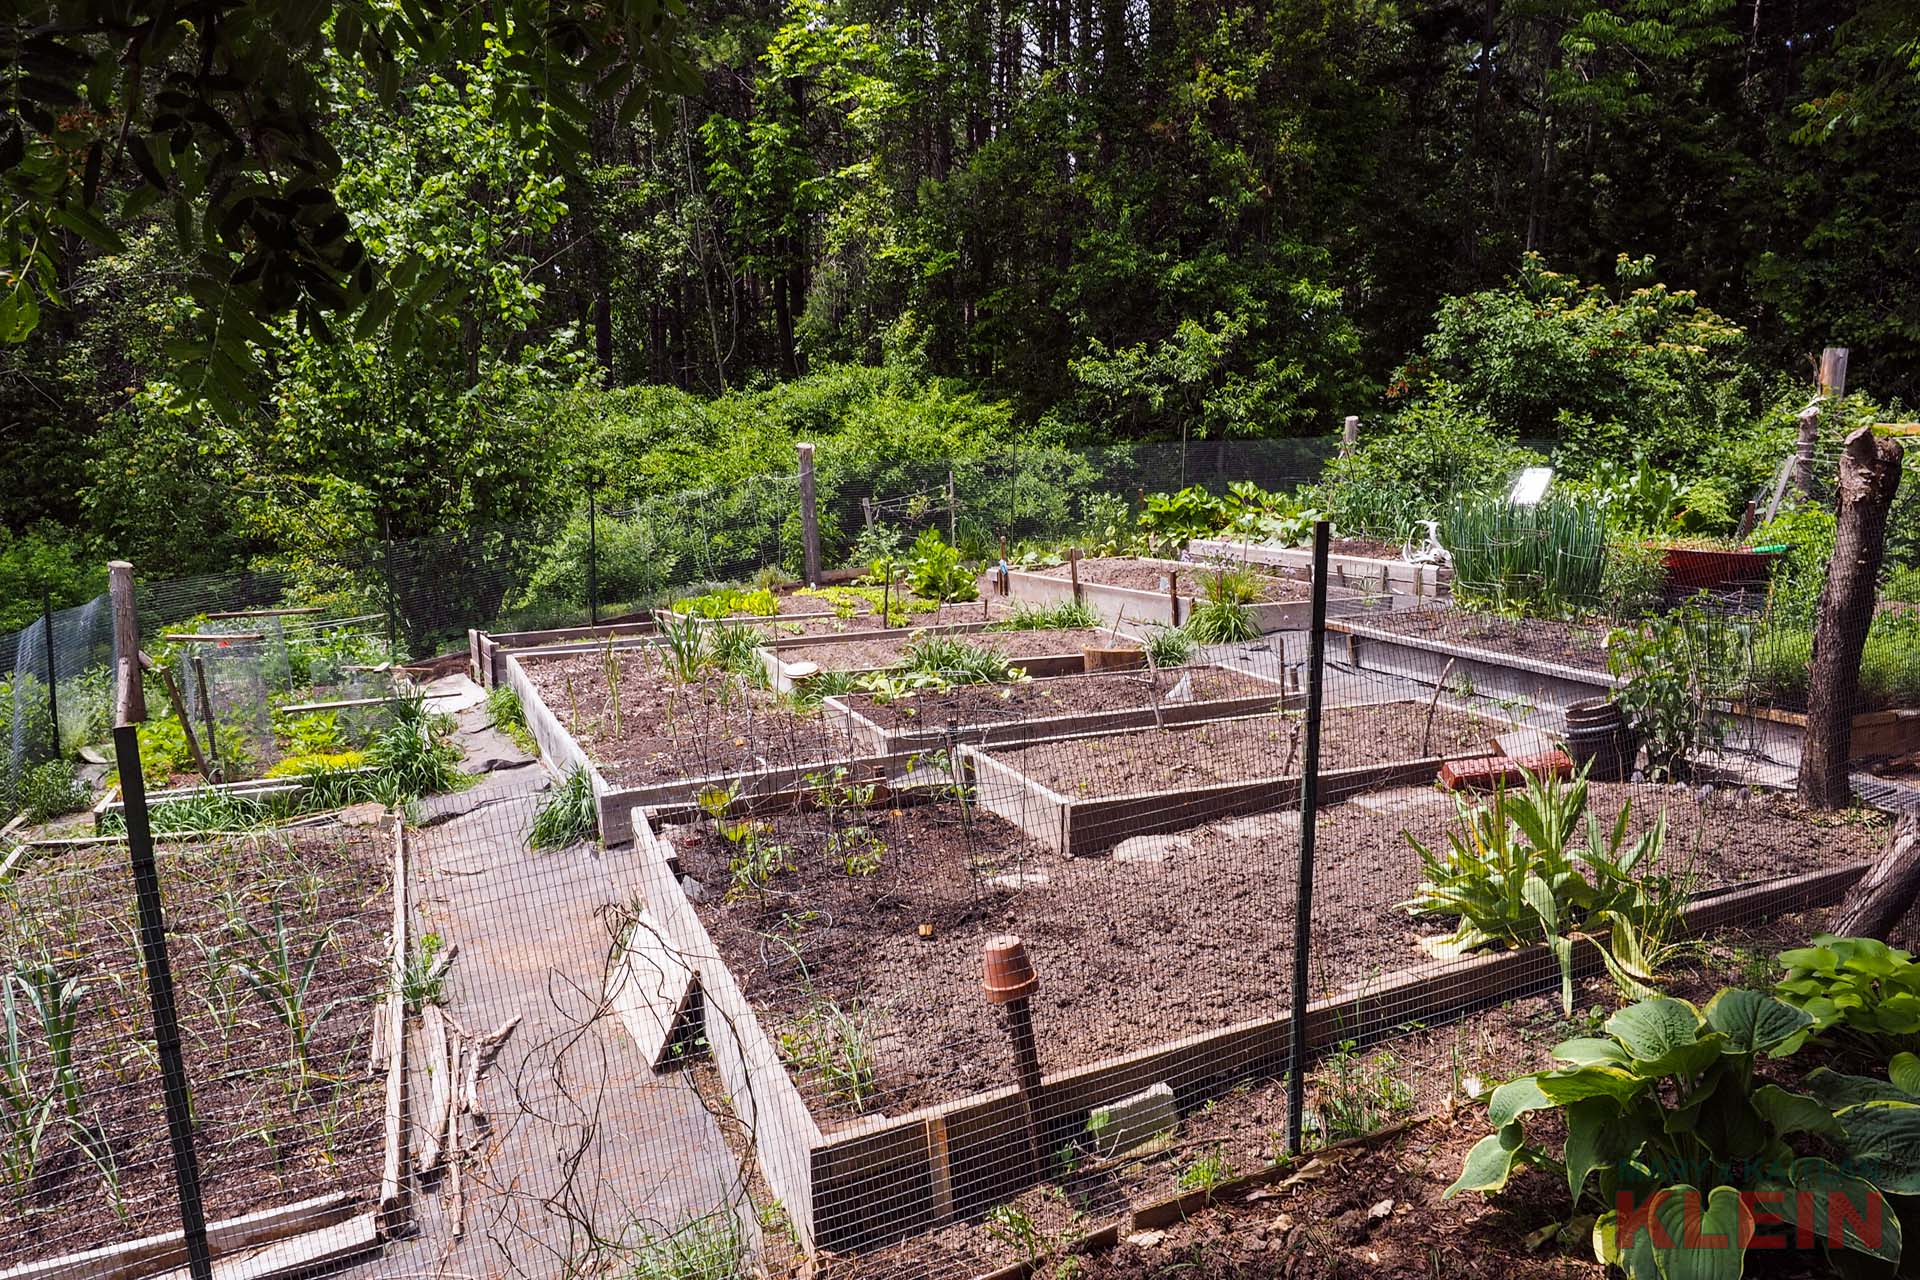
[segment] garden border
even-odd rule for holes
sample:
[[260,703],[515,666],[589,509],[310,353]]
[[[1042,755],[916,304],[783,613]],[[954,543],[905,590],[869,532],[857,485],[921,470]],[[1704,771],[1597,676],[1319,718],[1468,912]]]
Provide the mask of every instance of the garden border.
[[[354,1213],[355,1192],[345,1189],[207,1224],[207,1243],[217,1270],[242,1252],[260,1250],[244,1262],[247,1280],[265,1280],[306,1274],[334,1263],[369,1255],[407,1229],[411,1190],[407,1178],[405,1007],[401,984],[405,966],[409,915],[407,832],[403,815],[392,815],[390,829],[394,840],[392,862],[395,936],[388,957],[388,993],[375,1015],[387,1022],[388,1053],[383,1145],[383,1176],[373,1208]],[[173,1231],[22,1264],[0,1273],[0,1280],[138,1280],[180,1270],[188,1261],[184,1231]]]
[[[1128,837],[1176,831],[1225,817],[1269,812],[1299,802],[1300,774],[1284,774],[1184,788],[1086,797],[1067,797],[1032,779],[1013,766],[993,758],[994,751],[1010,744],[965,747],[961,755],[971,763],[978,805],[1015,826],[1048,850],[1072,858],[1102,852]],[[1515,722],[1441,700],[1436,704],[1487,722],[1490,732],[1485,751],[1409,759],[1320,772],[1320,801],[1333,804],[1349,796],[1383,787],[1429,783],[1447,762],[1495,755],[1493,737],[1520,727]],[[1108,734],[1072,735],[1077,738],[1114,738],[1159,731],[1154,725]],[[1220,720],[1258,720],[1266,716],[1235,716]],[[1393,705],[1361,702],[1347,706]]]

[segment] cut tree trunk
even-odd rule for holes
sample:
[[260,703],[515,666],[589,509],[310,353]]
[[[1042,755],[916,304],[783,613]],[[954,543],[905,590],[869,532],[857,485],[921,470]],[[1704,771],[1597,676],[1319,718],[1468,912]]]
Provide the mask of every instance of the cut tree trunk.
[[1908,815],[1897,824],[1887,847],[1837,909],[1829,931],[1840,936],[1865,936],[1887,941],[1893,928],[1905,917],[1920,894],[1920,819]]
[[1798,796],[1812,808],[1843,808],[1851,799],[1848,766],[1851,720],[1857,708],[1860,664],[1873,614],[1877,581],[1882,562],[1888,512],[1899,484],[1903,451],[1898,441],[1877,438],[1868,426],[1852,432],[1844,444],[1839,472],[1836,545],[1820,600],[1809,683],[1807,726],[1798,779]]

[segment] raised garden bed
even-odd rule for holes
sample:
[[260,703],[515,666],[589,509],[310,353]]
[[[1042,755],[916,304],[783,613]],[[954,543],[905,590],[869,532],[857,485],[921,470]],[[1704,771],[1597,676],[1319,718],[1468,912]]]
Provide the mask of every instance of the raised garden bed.
[[[1038,570],[1013,570],[1007,575],[1008,595],[1015,600],[1037,605],[1054,605],[1078,599],[1108,622],[1127,626],[1183,624],[1205,598],[1204,580],[1211,567],[1187,562],[1126,557],[1083,558],[1077,562],[1078,588],[1073,581],[1074,565],[1061,565]],[[1310,584],[1299,578],[1257,574],[1261,600],[1248,606],[1255,624],[1263,632],[1303,629],[1310,622]],[[1356,614],[1373,606],[1360,592],[1330,587],[1328,609],[1330,615]]]
[[[378,996],[386,990],[394,849],[390,830],[335,828],[162,847],[159,869],[208,1220],[244,1219],[217,1232],[231,1247],[288,1230],[330,1225],[377,1205],[387,1136],[385,1087],[367,1071],[367,1042]],[[63,1104],[47,1127],[37,1167],[0,1248],[0,1268],[106,1246],[109,1256],[168,1256],[179,1213],[161,1116],[161,1086],[130,903],[124,843],[64,848],[11,866],[0,926],[9,974],[51,964],[60,977],[81,980],[73,1058],[80,1095],[78,1121],[111,1155],[112,1180],[86,1154]],[[287,1027],[249,987],[233,962],[272,967],[282,919],[298,966],[318,939],[326,939],[304,1006],[310,1015],[333,1010],[312,1029],[302,1070]],[[52,1062],[35,1015],[19,1001],[27,1074],[35,1089],[53,1087]]]
[[[823,700],[823,713],[845,725],[855,750],[868,754],[924,750],[945,745],[950,734],[955,743],[987,742],[997,745],[1156,724],[1177,724],[1276,710],[1284,697],[1283,686],[1262,676],[1213,666],[1198,666],[1151,673],[1143,671],[1057,677],[1004,686],[969,685],[938,692],[921,692],[883,702],[873,693],[845,694]],[[1181,698],[1169,700],[1177,688]]]
[[[1100,852],[1132,837],[1181,830],[1223,815],[1265,812],[1298,803],[1303,718],[1284,714],[1215,721],[1186,727],[1153,728],[1010,748],[967,748],[982,807],[1021,827],[1051,851],[1075,857]],[[1494,736],[1514,726],[1445,705],[1434,706],[1431,733],[1425,731],[1427,706],[1401,702],[1327,709],[1322,723],[1321,796],[1330,803],[1346,795],[1393,785],[1430,782],[1446,759],[1487,754]]]
[[[1413,564],[1402,559],[1400,547],[1378,540],[1359,538],[1334,538],[1329,549],[1330,585],[1390,596],[1394,608],[1417,607],[1420,601],[1442,597],[1449,591],[1451,569],[1433,564]],[[1195,539],[1187,551],[1197,559],[1301,571],[1311,569],[1313,554],[1311,548],[1281,547],[1221,539]]]
[[[714,1066],[754,1139],[753,1157],[805,1240],[834,1251],[883,1244],[1010,1200],[1034,1182],[1016,1090],[993,1086],[1012,1061],[998,1017],[978,995],[980,948],[988,936],[1013,930],[1026,938],[1041,979],[1033,1006],[1044,1073],[1035,1108],[1047,1154],[1085,1133],[1089,1111],[1161,1087],[1183,1115],[1242,1080],[1275,1076],[1289,1040],[1286,982],[1293,842],[1282,817],[1237,818],[1185,836],[1158,860],[1066,859],[1037,850],[1005,826],[944,800],[861,815],[786,798],[764,802],[762,836],[791,849],[765,891],[725,897],[735,845],[686,809],[642,824],[638,849],[644,893],[663,940],[681,954],[723,957],[699,975]],[[1416,881],[1419,867],[1399,830],[1440,841],[1452,808],[1443,802],[1386,816],[1353,803],[1324,814],[1316,939],[1308,1044],[1320,1050],[1551,988],[1558,970],[1544,946],[1441,963],[1420,958],[1417,926],[1393,905]],[[1686,788],[1636,788],[1635,830],[1668,805],[1670,856],[1713,868],[1726,885],[1688,909],[1694,928],[1717,928],[1836,901],[1878,845],[1878,833],[1858,823],[1816,827],[1801,821],[1787,800],[1725,792],[1702,801]],[[816,1034],[845,1015],[864,1018],[873,1057],[872,1094],[853,1102],[841,1076],[819,1071]],[[885,847],[871,876],[849,875],[832,833],[865,826]],[[1596,786],[1593,804],[1604,813],[1630,788]],[[1577,953],[1582,971],[1597,970],[1597,957],[1584,942]],[[874,1112],[917,1105],[904,1116]]]
[[[1083,648],[1116,644],[1111,632],[1103,629],[1045,629],[994,631],[981,624],[957,628],[942,627],[935,631],[891,631],[863,639],[822,637],[777,641],[765,650],[770,679],[782,690],[818,671],[866,672],[899,665],[916,637],[925,634],[956,634],[967,642],[1017,660],[1030,677],[1065,675],[1084,669]],[[1117,643],[1131,646],[1133,640],[1123,637]]]

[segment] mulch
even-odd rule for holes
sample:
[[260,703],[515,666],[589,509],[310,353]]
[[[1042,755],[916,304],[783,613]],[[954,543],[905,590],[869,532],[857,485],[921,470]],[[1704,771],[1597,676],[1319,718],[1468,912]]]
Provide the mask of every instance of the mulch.
[[[369,1203],[378,1190],[384,1126],[384,1081],[368,1075],[367,1047],[374,1001],[383,993],[391,845],[369,831],[330,829],[162,847],[159,866],[207,1218],[215,1221],[340,1191]],[[118,1179],[118,1203],[60,1114],[47,1128],[38,1175],[22,1200],[10,1200],[12,1226],[0,1240],[0,1268],[178,1229],[179,1219],[144,972],[136,956],[133,903],[122,844],[51,851],[15,872],[1,919],[8,971],[48,963],[83,982],[74,1052],[81,1090],[81,1121],[104,1135]],[[287,1029],[222,957],[263,964],[269,953],[240,923],[273,937],[280,903],[297,964],[319,936],[329,937],[306,1000],[309,1012],[332,1009],[313,1033],[305,1088],[293,1066]],[[52,1065],[37,1018],[16,986],[28,1075],[36,1089],[52,1088]]]

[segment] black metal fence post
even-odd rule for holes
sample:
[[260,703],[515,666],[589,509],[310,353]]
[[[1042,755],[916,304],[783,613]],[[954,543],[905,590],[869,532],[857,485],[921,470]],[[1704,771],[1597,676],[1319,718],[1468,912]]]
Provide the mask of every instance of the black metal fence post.
[[46,665],[52,758],[57,760],[61,755],[61,743],[58,710],[57,667],[54,644],[54,620],[50,593],[43,593],[43,626],[46,649]]
[[1330,531],[1328,521],[1320,520],[1314,526],[1311,616],[1308,644],[1307,699],[1303,766],[1300,786],[1301,814],[1293,954],[1288,1085],[1288,1151],[1295,1156],[1301,1151],[1303,1135],[1311,925],[1321,723],[1323,697],[1325,628]]
[[161,1067],[164,1106],[180,1205],[181,1224],[191,1280],[213,1280],[197,1154],[193,1142],[192,1113],[181,1044],[137,730],[145,712],[131,566],[117,561],[110,567],[115,626],[116,650],[114,740],[116,766],[121,789],[130,867],[135,891],[141,950],[151,1004],[156,1051]]

